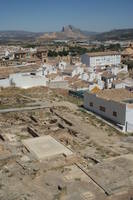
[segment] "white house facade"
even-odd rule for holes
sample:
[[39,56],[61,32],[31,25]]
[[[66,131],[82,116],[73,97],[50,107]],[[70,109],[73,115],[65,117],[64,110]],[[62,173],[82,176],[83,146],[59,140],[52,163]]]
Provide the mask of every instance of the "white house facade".
[[[86,92],[84,96],[84,107],[90,111],[91,111],[101,116],[105,119],[110,120],[108,121],[112,122],[119,127],[125,132],[133,132],[133,98],[133,94],[131,94],[131,92],[124,90],[126,89],[122,89],[118,90],[114,89],[112,91],[110,90],[105,91],[105,92],[107,97],[105,99],[104,92],[104,91],[103,91],[98,94],[97,95],[92,93]],[[121,96],[119,97],[122,98],[122,102],[119,98],[116,100],[113,100],[113,96],[115,99],[114,95],[118,94],[117,93]],[[124,97],[125,95],[125,99],[130,99],[124,101]],[[112,98],[109,97],[112,96]],[[132,98],[130,98],[128,97],[132,97]],[[122,95],[123,92],[123,97]]]
[[101,52],[97,53],[87,53],[83,55],[82,54],[81,60],[83,64],[86,64],[86,66],[91,67],[100,66],[98,67],[102,66],[106,66],[119,65],[121,62],[121,57],[120,53],[116,52]]
[[78,66],[74,67],[74,68],[72,72],[72,77],[74,77],[76,75],[80,75],[84,73],[84,68],[79,66]]

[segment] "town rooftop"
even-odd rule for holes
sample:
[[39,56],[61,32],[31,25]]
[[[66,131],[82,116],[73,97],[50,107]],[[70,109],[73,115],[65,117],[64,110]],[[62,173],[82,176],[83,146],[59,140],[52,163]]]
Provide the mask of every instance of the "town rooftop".
[[88,56],[93,57],[102,56],[106,56],[113,55],[111,56],[116,55],[120,55],[121,53],[120,52],[112,51],[108,51],[104,52],[95,52],[87,53]]
[[133,99],[133,93],[127,90],[122,88],[123,89],[111,89],[101,90],[96,93],[97,96],[104,99],[117,101],[119,102],[124,101],[129,99]]

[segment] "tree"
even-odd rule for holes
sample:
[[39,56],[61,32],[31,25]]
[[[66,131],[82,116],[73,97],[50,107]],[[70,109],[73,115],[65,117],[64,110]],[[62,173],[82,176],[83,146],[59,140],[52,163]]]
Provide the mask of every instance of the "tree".
[[54,51],[49,50],[48,53],[48,57],[57,57],[58,55],[58,53]]
[[110,44],[108,48],[109,50],[116,51],[120,51],[122,49],[120,44],[118,43],[116,44]]

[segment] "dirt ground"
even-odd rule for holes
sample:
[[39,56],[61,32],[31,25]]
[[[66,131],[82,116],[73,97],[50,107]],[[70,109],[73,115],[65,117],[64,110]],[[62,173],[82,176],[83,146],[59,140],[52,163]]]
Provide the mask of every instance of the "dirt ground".
[[[15,112],[11,112],[0,114],[0,200],[74,200],[88,200],[121,199],[123,198],[131,200],[133,188],[133,170],[132,172],[133,162],[132,156],[133,150],[133,137],[125,135],[98,119],[93,115],[86,113],[80,106],[82,105],[82,101],[69,96],[67,91],[63,90],[54,90],[42,87],[23,90],[13,88],[3,89],[0,93],[0,101],[1,109],[4,109],[3,105],[9,108],[20,107],[24,107],[30,104],[41,102],[51,106],[47,108],[28,111]],[[24,139],[40,137],[40,136],[50,135],[68,148],[73,152],[73,155],[69,157],[62,155],[54,156],[42,161],[37,160],[33,155],[22,143]]]

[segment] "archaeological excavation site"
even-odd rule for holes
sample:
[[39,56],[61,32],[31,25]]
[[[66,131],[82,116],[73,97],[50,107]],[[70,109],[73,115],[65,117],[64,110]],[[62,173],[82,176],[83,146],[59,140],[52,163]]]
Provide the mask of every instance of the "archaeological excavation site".
[[95,116],[84,109],[82,100],[70,96],[66,90],[51,89],[44,87],[28,89],[7,88],[0,91],[0,200],[129,200],[133,199],[133,136],[124,134]]

